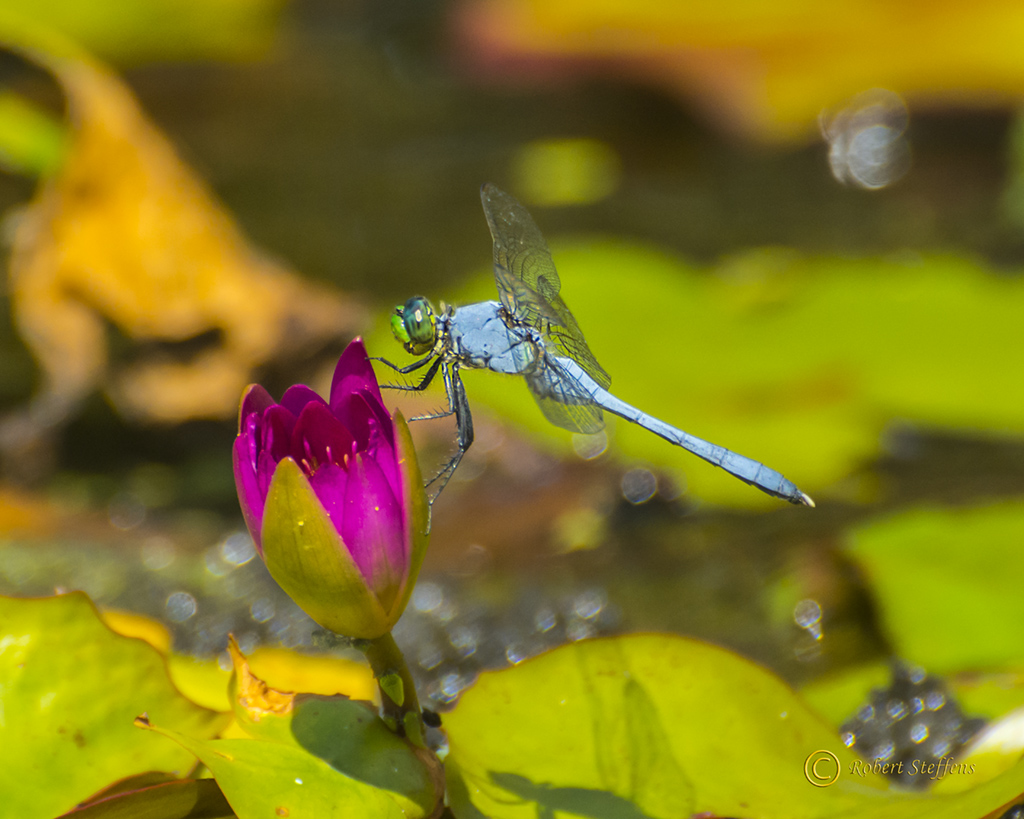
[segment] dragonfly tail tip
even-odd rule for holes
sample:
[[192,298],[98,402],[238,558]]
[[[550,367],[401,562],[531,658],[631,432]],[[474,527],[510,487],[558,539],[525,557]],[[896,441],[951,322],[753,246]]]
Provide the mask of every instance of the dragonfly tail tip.
[[799,492],[798,502],[803,505],[814,508],[816,505],[813,499],[808,495],[802,492]]

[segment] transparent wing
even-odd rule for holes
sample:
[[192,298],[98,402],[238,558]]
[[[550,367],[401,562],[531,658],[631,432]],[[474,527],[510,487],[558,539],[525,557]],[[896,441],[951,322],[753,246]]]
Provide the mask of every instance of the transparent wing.
[[[612,380],[593,356],[575,319],[559,294],[561,283],[549,250],[541,232],[524,206],[515,199],[489,182],[481,188],[481,199],[493,241],[495,276],[502,304],[509,313],[539,330],[561,353],[573,359],[597,382],[606,389]],[[541,407],[551,422],[570,429],[577,429],[553,418],[542,402]]]
[[541,410],[550,423],[565,429],[586,434],[592,434],[604,429],[604,423],[602,410],[572,376],[562,370],[554,360],[546,359],[543,366],[526,376],[527,383]]

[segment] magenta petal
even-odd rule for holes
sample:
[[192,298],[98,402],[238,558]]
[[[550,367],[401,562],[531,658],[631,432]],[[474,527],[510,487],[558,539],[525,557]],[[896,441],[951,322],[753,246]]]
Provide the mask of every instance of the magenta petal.
[[254,413],[261,415],[275,403],[272,397],[261,385],[253,384],[248,387],[243,396],[239,414],[239,428],[240,432],[247,417]]
[[309,482],[332,522],[336,530],[341,534],[342,524],[345,512],[345,498],[349,475],[344,468],[335,464],[327,464],[321,468],[309,478]]
[[350,432],[331,412],[325,403],[309,403],[302,411],[292,433],[292,455],[308,474],[312,474],[318,466],[329,463],[343,464],[346,457],[352,454],[354,441]]
[[261,489],[256,467],[255,448],[255,440],[250,436],[240,435],[236,438],[233,448],[233,462],[236,485],[240,506],[246,525],[258,551],[262,554],[261,537],[262,521],[266,495],[266,488]]
[[386,610],[390,608],[409,568],[409,558],[405,536],[402,509],[386,477],[375,462],[359,453],[353,459],[345,492],[344,513],[341,530],[342,538],[360,570]]
[[394,434],[392,420],[385,407],[375,402],[372,397],[364,392],[351,394],[342,398],[336,407],[332,407],[334,413],[352,433],[360,450],[369,450],[376,446],[394,447]]
[[339,414],[343,419],[355,438],[357,450],[365,452],[381,466],[396,496],[400,496],[401,484],[399,478],[395,448],[394,425],[390,416],[382,405],[377,405],[365,394],[348,395],[342,400]]
[[281,405],[275,405],[265,412],[259,426],[260,444],[261,451],[270,457],[276,462],[290,455],[292,434],[296,421],[295,415]]
[[310,403],[315,403],[327,406],[327,404],[321,396],[307,386],[303,385],[295,385],[288,388],[283,395],[280,403],[296,416],[300,415],[301,411]]
[[356,337],[346,348],[340,357],[333,376],[330,394],[330,406],[337,412],[338,403],[347,395],[365,390],[379,405],[383,403],[377,380],[361,337]]

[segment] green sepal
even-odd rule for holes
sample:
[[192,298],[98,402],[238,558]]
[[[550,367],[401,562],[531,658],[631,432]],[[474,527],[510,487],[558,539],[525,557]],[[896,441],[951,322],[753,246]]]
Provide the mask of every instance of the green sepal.
[[384,674],[378,679],[378,683],[381,689],[400,707],[404,704],[405,699],[404,690],[404,685],[400,674],[396,672],[389,672]]
[[406,512],[406,539],[409,546],[409,564],[402,588],[395,602],[392,625],[398,620],[407,605],[414,587],[428,547],[431,521],[431,508],[427,498],[421,471],[407,423],[399,410],[393,413],[397,463],[402,477],[402,492],[401,503]]
[[293,459],[285,458],[278,464],[270,485],[264,511],[261,537],[265,561],[271,575],[281,587],[312,619],[325,628],[350,637],[372,639],[388,632],[398,617],[390,618],[367,583],[302,471]]

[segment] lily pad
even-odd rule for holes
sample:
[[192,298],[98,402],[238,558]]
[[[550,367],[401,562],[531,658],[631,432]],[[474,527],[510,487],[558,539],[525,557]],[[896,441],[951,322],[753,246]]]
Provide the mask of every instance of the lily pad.
[[723,649],[681,637],[636,635],[571,644],[504,671],[485,673],[444,721],[451,745],[446,767],[452,811],[459,817],[532,818],[563,812],[582,816],[673,817],[703,813],[716,816],[775,817],[981,817],[1024,792],[1024,765],[961,794],[924,795],[893,790],[882,777],[856,767],[858,758],[840,743],[836,730],[817,717],[789,687],[767,671]]
[[848,538],[848,551],[863,567],[878,603],[882,623],[896,655],[938,674],[966,670],[1019,666],[1024,656],[1024,600],[1018,579],[1024,575],[1024,502],[1012,501],[979,508],[917,509],[853,529]]
[[203,738],[214,735],[230,717],[200,707],[185,699],[170,682],[162,656],[142,640],[121,637],[105,626],[85,593],[74,593],[56,597],[36,599],[0,598],[0,692],[0,793],[4,793],[4,812],[22,819],[48,819],[68,809],[117,780],[151,770],[183,775],[194,767],[192,756],[133,727],[133,719],[144,711],[163,723]]
[[888,662],[878,661],[859,666],[818,679],[801,688],[800,693],[804,700],[822,716],[832,724],[839,725],[851,717],[868,699],[873,689],[889,687],[892,679],[892,667]]

